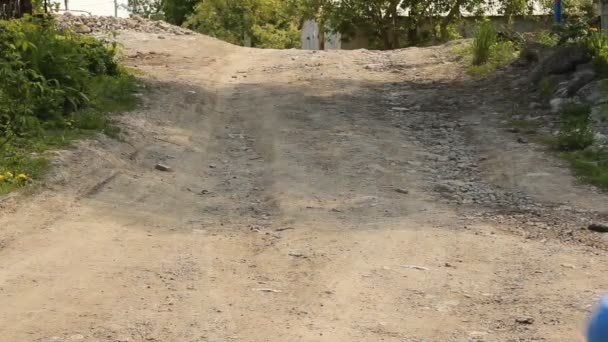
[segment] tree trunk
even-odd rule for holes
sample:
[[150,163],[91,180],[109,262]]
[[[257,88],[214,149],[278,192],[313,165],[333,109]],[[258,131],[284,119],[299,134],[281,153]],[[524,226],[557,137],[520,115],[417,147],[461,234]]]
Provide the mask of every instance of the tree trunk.
[[456,2],[452,8],[451,8],[449,13],[444,17],[440,24],[440,29],[441,39],[445,41],[448,39],[448,34],[447,29],[448,25],[452,23],[455,17],[459,15],[460,13],[460,8],[464,2],[464,0],[456,0]]

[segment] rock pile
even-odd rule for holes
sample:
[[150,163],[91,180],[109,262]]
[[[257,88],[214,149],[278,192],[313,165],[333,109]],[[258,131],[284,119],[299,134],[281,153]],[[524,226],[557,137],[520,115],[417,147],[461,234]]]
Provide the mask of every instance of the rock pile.
[[77,16],[70,13],[66,13],[56,17],[57,26],[61,29],[70,29],[79,34],[88,34],[97,35],[126,30],[138,32],[158,34],[189,35],[194,33],[192,31],[176,26],[167,23],[163,21],[155,21],[149,20],[135,14],[129,18],[121,18],[97,16]]
[[602,146],[608,146],[608,127],[605,123],[606,111],[606,104],[608,104],[608,91],[606,87],[608,79],[603,79],[595,70],[591,62],[591,56],[585,47],[573,45],[559,48],[555,50],[537,64],[532,73],[531,79],[537,86],[539,92],[548,97],[548,103],[552,113],[557,114],[569,105],[578,104],[588,105],[592,108],[591,117],[596,144]]

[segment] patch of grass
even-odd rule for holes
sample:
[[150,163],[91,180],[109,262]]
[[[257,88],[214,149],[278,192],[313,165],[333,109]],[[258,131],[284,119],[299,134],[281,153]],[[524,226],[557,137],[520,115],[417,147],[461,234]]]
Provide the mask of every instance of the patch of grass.
[[589,106],[581,105],[567,107],[560,113],[561,127],[560,132],[557,137],[555,147],[560,151],[573,151],[582,150],[592,145],[594,141],[594,138],[592,130],[590,126],[590,117],[591,109]]
[[132,110],[138,105],[138,98],[134,95],[138,89],[138,84],[133,76],[125,71],[116,76],[110,76],[104,75],[93,78],[89,84],[89,91],[91,98],[91,105],[98,110],[106,112],[122,112]]
[[539,82],[539,87],[540,95],[545,98],[549,98],[555,91],[556,86],[550,79],[545,77]]
[[497,34],[494,26],[492,22],[488,21],[483,21],[480,25],[476,31],[472,47],[473,57],[472,65],[478,66],[482,65],[488,62],[491,55],[491,51],[492,47],[496,44],[497,40]]
[[503,66],[507,65],[514,61],[517,58],[518,52],[514,43],[510,41],[499,41],[490,48],[489,57],[486,63],[479,65],[472,64],[474,65],[469,66],[468,71],[471,75],[478,76],[483,76],[488,74]]
[[[47,159],[32,153],[26,154],[17,149],[5,149],[0,157],[1,158],[0,167],[0,195],[5,194],[15,189],[32,184],[32,180],[42,177],[49,170],[49,163]],[[24,175],[26,178],[20,178],[19,175]]]
[[583,180],[600,188],[608,191],[608,151],[604,150],[588,150],[567,152],[561,153],[562,157],[568,161],[577,175]]
[[523,133],[530,134],[535,134],[540,126],[538,124],[527,120],[521,119],[514,119],[510,121],[511,128],[512,127],[517,128],[521,130]]

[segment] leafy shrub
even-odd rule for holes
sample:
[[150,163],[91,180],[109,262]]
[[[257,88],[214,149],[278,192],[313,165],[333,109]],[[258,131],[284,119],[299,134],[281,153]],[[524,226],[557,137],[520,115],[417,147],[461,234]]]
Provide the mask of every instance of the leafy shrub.
[[[8,172],[15,175],[24,174],[26,179],[39,175],[44,168],[42,162],[31,156],[31,152],[41,152],[50,147],[57,147],[78,136],[85,130],[104,130],[108,122],[103,112],[110,110],[126,110],[134,105],[136,85],[134,78],[126,73],[117,62],[118,45],[106,44],[90,37],[58,31],[52,19],[28,17],[20,20],[0,21],[0,106],[0,172]],[[0,184],[0,192],[25,183],[5,179]]]
[[554,32],[546,30],[542,30],[533,35],[529,40],[545,46],[552,47],[556,46],[558,44],[560,37]]
[[478,28],[475,33],[473,44],[473,65],[480,65],[486,63],[490,59],[491,51],[492,47],[496,44],[497,38],[496,31],[493,24],[489,21],[483,21]]
[[587,38],[592,31],[590,26],[586,17],[572,17],[564,24],[554,26],[553,30],[558,37],[558,45],[569,43],[577,43]]
[[594,32],[585,39],[585,45],[589,50],[593,58],[593,63],[595,67],[599,72],[604,73],[608,73],[608,36],[604,33]]

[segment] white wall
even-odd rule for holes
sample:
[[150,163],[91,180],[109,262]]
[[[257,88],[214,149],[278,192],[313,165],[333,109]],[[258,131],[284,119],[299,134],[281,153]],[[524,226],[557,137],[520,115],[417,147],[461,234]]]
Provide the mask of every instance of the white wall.
[[[75,11],[85,11],[97,16],[114,16],[114,0],[68,0],[68,8],[75,15],[80,14]],[[118,17],[129,17],[129,12],[125,9],[127,4],[127,0],[116,0],[118,4]],[[64,0],[56,0],[60,2],[60,6],[61,10],[65,10],[65,5]]]

